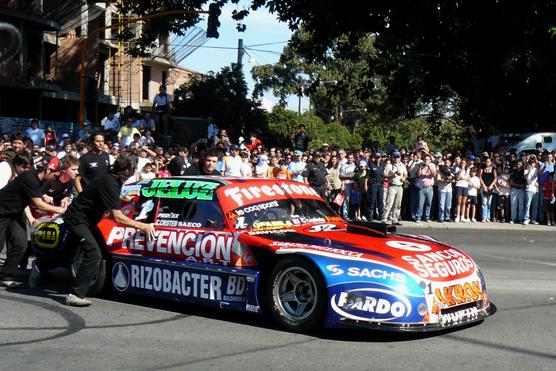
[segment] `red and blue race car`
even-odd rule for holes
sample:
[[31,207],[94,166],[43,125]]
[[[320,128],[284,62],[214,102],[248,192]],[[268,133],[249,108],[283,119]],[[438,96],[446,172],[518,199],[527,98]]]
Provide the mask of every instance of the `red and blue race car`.
[[[483,274],[472,258],[464,252],[428,237],[395,233],[395,227],[384,224],[344,221],[306,184],[286,180],[213,177],[174,177],[141,182],[124,186],[121,194],[127,201],[122,209],[131,218],[156,225],[156,238],[149,242],[142,231],[119,225],[108,215],[98,224],[99,240],[106,250],[99,274],[90,291],[94,294],[108,284],[117,291],[255,313],[271,312],[278,322],[293,331],[305,331],[319,326],[375,328],[402,331],[430,331],[459,326],[482,320],[496,310],[489,299]],[[72,239],[60,222],[49,221],[38,225],[32,237],[38,254],[65,255],[67,264],[78,264],[80,260],[71,254]]]

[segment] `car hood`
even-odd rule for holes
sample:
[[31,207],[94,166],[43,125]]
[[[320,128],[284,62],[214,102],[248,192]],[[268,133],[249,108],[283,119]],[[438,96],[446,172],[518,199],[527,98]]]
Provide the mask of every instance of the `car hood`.
[[397,267],[425,279],[432,281],[444,282],[456,280],[467,277],[475,273],[477,269],[476,265],[471,257],[462,251],[424,236],[416,236],[397,234],[376,237],[363,234],[349,232],[340,224],[323,224],[278,230],[242,232],[238,240],[244,244],[262,247],[273,251],[277,254],[300,253],[318,255],[348,260],[376,262]]

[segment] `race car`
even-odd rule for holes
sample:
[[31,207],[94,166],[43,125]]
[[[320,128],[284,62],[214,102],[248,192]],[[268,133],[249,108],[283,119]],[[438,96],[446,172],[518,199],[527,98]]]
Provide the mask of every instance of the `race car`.
[[[98,225],[100,242],[105,249],[104,258],[97,278],[91,287],[90,294],[96,294],[107,284],[116,291],[254,313],[271,313],[280,324],[293,331],[306,331],[319,327],[354,327],[404,331],[432,331],[464,325],[484,319],[495,311],[495,305],[490,302],[484,277],[478,266],[467,253],[425,236],[415,236],[396,233],[395,226],[366,222],[346,222],[308,185],[293,181],[273,179],[250,179],[205,176],[163,178],[126,185],[122,188],[123,212],[130,217],[156,226],[156,239],[148,241],[143,231],[118,225],[108,213]],[[39,254],[63,255],[67,264],[79,265],[79,260],[70,253],[75,244],[59,220],[41,223],[33,233],[33,242]]]

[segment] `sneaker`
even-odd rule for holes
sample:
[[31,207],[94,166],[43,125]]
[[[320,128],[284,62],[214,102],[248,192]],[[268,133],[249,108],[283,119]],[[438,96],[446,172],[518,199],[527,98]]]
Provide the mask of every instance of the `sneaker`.
[[398,226],[403,226],[401,225],[403,224],[398,221],[397,221],[393,223],[393,225]]
[[36,261],[33,261],[32,264],[31,272],[28,279],[28,285],[30,288],[34,288],[38,286],[38,283],[40,279],[41,274],[37,266]]
[[19,282],[9,279],[2,279],[4,280],[0,280],[0,286],[7,288],[18,288],[23,286],[21,282]]
[[510,219],[509,224],[514,224],[514,222],[515,221],[511,220]]
[[367,221],[367,219],[364,215],[363,217],[362,215],[361,220],[366,221]]
[[539,222],[535,221],[533,221],[532,224],[535,225],[539,225]]
[[454,223],[459,223],[460,221],[460,217],[459,216],[454,219]]
[[415,223],[418,225],[422,225],[421,221],[420,220],[416,220]]
[[464,221],[466,223],[470,223],[470,219],[469,218],[465,218]]
[[444,223],[444,220],[440,219],[437,221],[440,223]]
[[89,306],[93,303],[89,300],[84,298],[80,298],[73,294],[67,294],[65,298],[65,304],[69,306],[84,307]]
[[489,221],[487,219],[483,219],[482,222],[482,223],[486,223]]
[[547,226],[551,226],[552,225],[551,222],[547,222]]
[[528,225],[529,224],[529,220],[524,220],[522,224],[524,225]]
[[478,221],[474,218],[472,218],[471,221],[472,223],[476,223]]
[[425,219],[426,224],[427,223],[430,223],[431,222],[430,219]]

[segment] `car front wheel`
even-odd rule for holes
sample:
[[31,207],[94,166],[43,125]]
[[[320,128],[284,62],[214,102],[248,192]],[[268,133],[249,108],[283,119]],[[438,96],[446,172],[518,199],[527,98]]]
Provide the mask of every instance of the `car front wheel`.
[[311,263],[301,257],[289,257],[278,262],[270,275],[270,304],[272,312],[277,321],[292,331],[307,331],[313,329],[321,324],[325,317],[327,296],[325,283],[319,270]]

